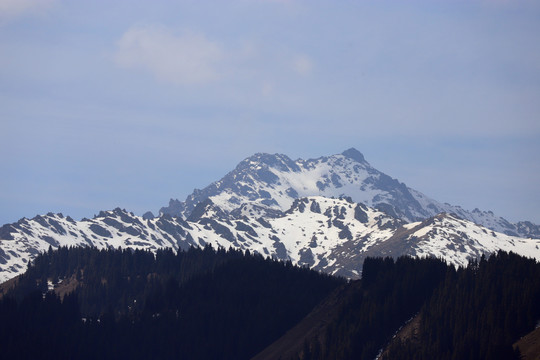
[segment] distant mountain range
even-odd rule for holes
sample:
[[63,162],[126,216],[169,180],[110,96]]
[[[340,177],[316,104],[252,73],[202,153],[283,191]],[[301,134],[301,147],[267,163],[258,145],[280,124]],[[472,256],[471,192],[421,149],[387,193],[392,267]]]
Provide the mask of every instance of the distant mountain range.
[[141,217],[124,210],[102,211],[92,219],[74,220],[61,214],[49,214],[4,225],[0,229],[0,283],[25,271],[27,264],[39,253],[60,246],[89,246],[156,250],[160,248],[184,249],[195,246],[233,247],[311,267],[317,270],[350,278],[360,278],[363,261],[367,256],[397,256],[401,255],[442,257],[454,265],[466,265],[470,259],[501,249],[540,259],[540,227],[528,222],[511,223],[489,212],[464,210],[460,207],[440,203],[373,168],[356,149],[349,149],[341,154],[310,160],[292,160],[284,155],[257,154],[244,160],[222,179],[201,190],[195,190],[185,201],[171,200],[169,206],[162,208],[157,218],[148,213]]

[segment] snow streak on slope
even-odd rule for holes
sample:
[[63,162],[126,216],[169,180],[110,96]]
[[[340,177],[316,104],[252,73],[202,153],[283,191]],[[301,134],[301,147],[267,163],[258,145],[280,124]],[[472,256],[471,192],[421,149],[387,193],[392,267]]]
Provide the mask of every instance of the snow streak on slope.
[[443,213],[436,216],[420,222],[406,224],[391,237],[384,242],[366,252],[365,256],[389,256],[396,257],[404,255],[423,257],[433,257],[442,258],[456,266],[466,266],[471,259],[478,259],[483,255],[488,255],[499,250],[511,251],[526,257],[532,257],[540,260],[540,239],[526,239],[499,233],[466,220],[461,219],[454,215]]
[[[433,256],[443,258],[455,265],[466,266],[471,258],[479,258],[483,254],[490,254],[498,250],[511,251],[526,256],[534,256],[538,259],[540,240],[523,239],[496,232],[468,221],[462,220],[452,215],[442,214],[423,223],[419,223],[420,229],[408,236],[406,240],[416,239],[416,256]],[[413,227],[416,224],[408,224]]]

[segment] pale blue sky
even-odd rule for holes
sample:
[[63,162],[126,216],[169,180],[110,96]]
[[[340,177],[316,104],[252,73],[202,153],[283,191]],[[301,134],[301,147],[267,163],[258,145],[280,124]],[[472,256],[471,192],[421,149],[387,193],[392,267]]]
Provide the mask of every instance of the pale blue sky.
[[540,4],[536,1],[304,1],[122,1],[0,0],[0,153],[3,173],[0,177],[0,224],[51,211],[82,218],[119,206],[140,214],[149,209],[155,213],[172,198],[184,199],[195,187],[202,188],[223,176],[244,158],[256,152],[284,153],[293,158],[311,158],[338,153],[352,146],[360,150],[374,167],[439,201],[492,211],[512,221],[529,220],[540,223]]

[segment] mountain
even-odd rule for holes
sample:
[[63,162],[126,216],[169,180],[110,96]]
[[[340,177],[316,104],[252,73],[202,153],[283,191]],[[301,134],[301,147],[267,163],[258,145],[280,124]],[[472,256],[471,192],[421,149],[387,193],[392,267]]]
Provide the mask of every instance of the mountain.
[[[528,222],[510,223],[492,213],[441,204],[373,168],[357,150],[351,148],[341,154],[312,160],[291,160],[284,155],[257,154],[243,161],[221,180],[189,196],[184,202],[174,200],[155,217],[150,211],[142,216],[117,208],[80,221],[52,213],[0,226],[0,317],[6,325],[0,337],[7,357],[34,358],[36,349],[47,348],[51,354],[63,353],[68,358],[84,358],[152,357],[167,358],[195,354],[192,358],[215,358],[227,353],[226,358],[289,358],[298,359],[337,358],[416,358],[423,353],[440,358],[507,358],[519,358],[519,350],[512,351],[511,344],[531,330],[538,320],[539,278],[540,243],[538,226]],[[400,334],[414,325],[420,341]],[[332,294],[313,308],[327,294],[337,286]],[[26,349],[23,344],[42,339]],[[328,276],[322,273],[344,277],[354,281]],[[487,259],[481,255],[498,254]]]
[[338,197],[349,197],[353,200],[382,210],[407,222],[423,220],[441,213],[451,213],[498,232],[514,236],[540,238],[540,226],[525,221],[513,224],[489,211],[481,211],[477,209],[469,211],[457,206],[440,203],[416,190],[372,167],[358,150],[351,148],[340,154],[307,160],[299,159],[294,161],[285,155],[258,153],[244,160],[232,171],[219,180],[201,190],[197,189],[183,201],[171,199],[168,206],[161,208],[160,213],[187,218],[199,202],[209,199],[223,210],[233,214],[245,204],[249,204],[253,211],[260,215],[269,212],[287,211],[295,199],[311,196]]
[[260,217],[256,211],[258,205],[245,205],[239,208],[235,217],[209,199],[198,204],[187,219],[164,214],[156,218],[144,218],[118,208],[111,211],[103,211],[93,218],[76,221],[61,214],[49,214],[31,219],[22,219],[16,223],[2,226],[0,233],[0,281],[4,281],[24,272],[29,262],[50,247],[54,249],[60,246],[92,246],[100,249],[115,248],[143,249],[155,251],[161,248],[169,248],[175,250],[210,244],[214,247],[241,249],[305,266],[327,273],[352,278],[360,278],[363,261],[368,256],[397,256],[401,255],[442,257],[454,265],[466,265],[469,260],[501,249],[540,259],[540,240],[520,238],[496,232],[453,215],[443,213],[422,221],[407,223],[384,212],[353,201],[349,198],[335,199],[319,196],[294,199],[289,209]]
[[172,199],[168,207],[162,208],[158,218],[149,212],[140,217],[119,208],[109,211],[102,211],[92,219],[74,220],[61,214],[47,214],[0,227],[0,281],[5,281],[25,271],[27,266],[39,253],[62,246],[92,246],[100,249],[113,248],[146,249],[153,251],[162,248],[177,250],[210,244],[215,247],[232,248],[251,251],[325,272],[350,278],[360,278],[363,260],[368,256],[439,256],[458,266],[466,265],[470,259],[502,249],[540,259],[539,239],[524,239],[525,235],[538,238],[538,226],[527,222],[512,224],[490,212],[472,211],[437,202],[372,167],[358,150],[350,149],[341,154],[315,159],[293,161],[284,155],[257,154],[243,161],[222,179],[201,190],[196,190],[183,202]]

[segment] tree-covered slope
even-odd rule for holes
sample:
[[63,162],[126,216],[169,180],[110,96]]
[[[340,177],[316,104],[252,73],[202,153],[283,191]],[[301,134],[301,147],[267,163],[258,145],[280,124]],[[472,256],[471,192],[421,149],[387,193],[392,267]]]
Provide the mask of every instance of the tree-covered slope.
[[[435,259],[417,259],[409,257],[402,257],[396,260],[389,258],[369,258],[364,262],[363,279],[351,282],[332,294],[333,300],[327,298],[322,308],[317,308],[296,327],[304,328],[307,322],[313,322],[318,329],[313,332],[305,329],[306,336],[293,329],[271,346],[259,354],[255,359],[262,360],[276,358],[295,359],[374,359],[380,350],[390,339],[396,330],[419,310],[445,276],[446,272],[450,269],[443,261]],[[325,317],[324,313],[331,313],[330,319]],[[283,347],[283,343],[291,344],[287,348]]]
[[419,316],[420,322],[417,337],[403,341],[399,340],[392,343],[383,359],[432,359],[435,353],[438,359],[519,359],[519,351],[513,349],[512,345],[518,339],[532,330],[540,318],[540,265],[535,260],[527,259],[511,253],[500,252],[488,259],[472,263],[465,269],[449,272],[444,282],[425,305]]
[[[540,318],[540,264],[534,260],[501,251],[487,259],[472,263],[466,268],[455,268],[435,259],[389,258],[369,258],[364,262],[363,279],[349,283],[335,292],[301,322],[280,339],[257,355],[256,360],[279,358],[308,360],[323,359],[493,359],[519,359],[519,349],[511,347],[520,337],[532,331]],[[535,352],[530,345],[527,352]],[[527,356],[540,356],[538,352]]]
[[[101,358],[169,359],[174,358],[197,359],[248,359],[270,344],[301,319],[323,298],[344,281],[309,270],[237,251],[214,250],[208,247],[204,249],[194,248],[186,252],[159,251],[156,256],[146,251],[99,250],[88,248],[62,248],[58,251],[50,251],[38,257],[27,273],[20,277],[17,285],[0,300],[0,348],[5,358]],[[75,289],[62,298],[66,286]]]
[[[540,264],[534,260],[501,251],[487,259],[472,262],[467,268],[457,268],[435,258],[367,258],[364,263],[362,279],[349,282],[293,265],[234,250],[214,249],[207,247],[176,253],[169,250],[152,253],[140,250],[99,250],[91,248],[63,248],[40,255],[25,274],[20,276],[0,301],[0,348],[4,358],[51,358],[106,359],[110,358],[197,359],[375,359],[518,359],[520,352],[511,346],[522,336],[532,331],[540,318]],[[411,336],[401,336],[402,330],[414,326]]]

